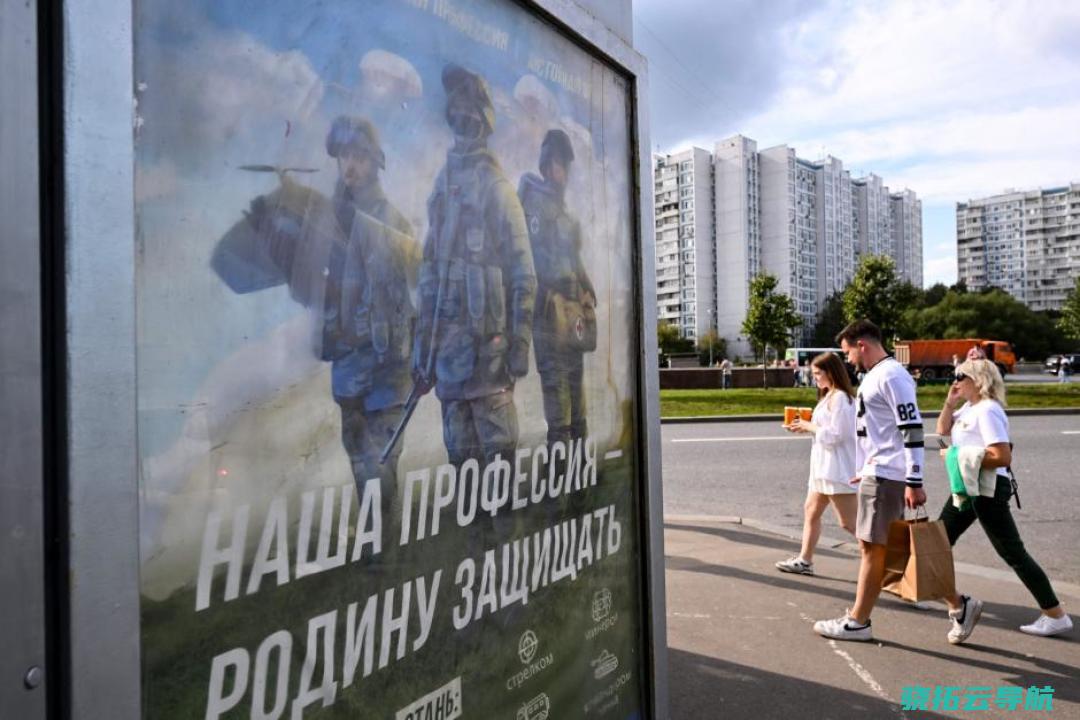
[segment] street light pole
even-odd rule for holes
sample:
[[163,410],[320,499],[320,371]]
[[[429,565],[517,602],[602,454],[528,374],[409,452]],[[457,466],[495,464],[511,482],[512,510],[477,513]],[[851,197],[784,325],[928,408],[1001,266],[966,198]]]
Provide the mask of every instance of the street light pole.
[[[709,335],[709,368],[713,367],[714,361],[714,356],[713,351],[715,338]],[[707,313],[709,320],[709,330],[712,331],[714,330],[712,321],[713,311],[711,308],[707,308]]]

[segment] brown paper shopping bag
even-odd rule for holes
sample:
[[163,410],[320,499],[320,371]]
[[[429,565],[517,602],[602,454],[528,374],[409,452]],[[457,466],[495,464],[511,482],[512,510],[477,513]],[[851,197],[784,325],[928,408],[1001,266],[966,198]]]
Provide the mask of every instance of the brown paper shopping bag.
[[955,581],[952,552],[943,523],[939,520],[931,521],[924,517],[910,520],[896,521],[890,524],[885,563],[884,589],[910,601],[929,600],[955,596]]

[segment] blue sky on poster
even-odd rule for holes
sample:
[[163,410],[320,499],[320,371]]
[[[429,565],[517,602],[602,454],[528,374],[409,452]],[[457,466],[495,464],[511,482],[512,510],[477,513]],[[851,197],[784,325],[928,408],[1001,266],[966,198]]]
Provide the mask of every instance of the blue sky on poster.
[[1080,3],[1068,1],[959,0],[947,2],[855,2],[851,0],[728,0],[634,0],[634,45],[649,59],[651,128],[654,147],[667,152],[694,144],[705,148],[738,131],[757,140],[760,148],[785,143],[810,160],[832,153],[854,173],[876,172],[895,190],[910,186],[923,199],[925,283],[956,281],[955,202],[1012,188],[1053,187],[1080,179],[1080,11]]

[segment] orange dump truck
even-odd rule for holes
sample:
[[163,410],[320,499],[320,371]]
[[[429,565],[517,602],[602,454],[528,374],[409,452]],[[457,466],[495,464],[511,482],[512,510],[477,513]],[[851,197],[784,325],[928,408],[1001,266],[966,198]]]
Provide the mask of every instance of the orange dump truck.
[[948,339],[946,340],[906,340],[897,342],[894,349],[897,360],[913,374],[919,373],[920,377],[927,380],[950,377],[953,370],[953,355],[957,356],[962,362],[970,348],[977,346],[983,350],[987,358],[996,364],[1002,375],[1014,372],[1016,359],[1012,345],[1006,341],[979,339]]

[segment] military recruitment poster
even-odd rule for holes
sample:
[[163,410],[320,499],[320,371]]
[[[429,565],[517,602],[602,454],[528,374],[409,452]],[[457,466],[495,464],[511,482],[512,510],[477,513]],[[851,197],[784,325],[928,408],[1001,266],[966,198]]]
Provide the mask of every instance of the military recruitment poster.
[[630,88],[626,79],[527,8],[509,0],[213,1],[143,0],[135,4],[137,290],[143,706],[146,718],[635,718],[647,715],[638,380],[637,242],[634,238]]

